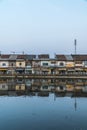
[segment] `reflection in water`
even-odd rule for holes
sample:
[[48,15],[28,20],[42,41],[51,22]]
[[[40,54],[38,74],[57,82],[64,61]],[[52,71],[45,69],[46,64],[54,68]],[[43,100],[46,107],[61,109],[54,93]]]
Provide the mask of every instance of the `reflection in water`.
[[77,109],[77,105],[76,96],[75,99],[75,112]]
[[0,129],[3,130],[25,130],[23,129],[30,130],[66,130],[86,130],[87,128],[87,122],[86,124],[87,118],[87,90],[87,85],[86,81],[67,81],[55,80],[54,82],[49,79],[50,80],[41,80],[35,79],[37,80],[30,79],[24,80],[26,79],[20,80],[22,79],[17,79],[13,80],[1,80],[0,83]]
[[36,92],[38,96],[49,96],[50,91],[51,92],[54,93],[55,97],[66,97],[64,96],[69,97],[87,97],[87,81],[85,80],[55,80],[47,79],[49,80],[34,79],[36,80],[32,79],[20,79],[10,80],[6,79],[8,80],[1,80],[0,83],[0,95],[14,95],[12,96],[21,95],[36,95]]
[[0,83],[0,95],[15,96],[23,96],[21,95],[28,96],[33,96],[46,97],[50,97],[48,96],[52,93],[54,95],[53,98],[54,96],[54,101],[56,101],[56,98],[61,97],[70,97],[75,99],[74,102],[74,107],[76,112],[77,108],[77,99],[75,98],[80,97],[87,97],[87,81],[79,80],[75,81],[77,80],[72,81],[74,80],[55,80],[47,79],[49,80],[42,79],[44,80],[40,79],[18,79],[12,80],[14,79],[8,80],[9,79],[5,80],[1,80]]

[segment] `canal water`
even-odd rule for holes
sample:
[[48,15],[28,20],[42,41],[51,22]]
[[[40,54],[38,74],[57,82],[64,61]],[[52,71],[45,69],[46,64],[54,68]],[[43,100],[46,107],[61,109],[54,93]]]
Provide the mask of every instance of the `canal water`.
[[[23,83],[17,83],[14,85],[13,86],[14,83],[1,82],[0,85],[0,130],[87,130],[87,92],[81,90],[87,90],[85,89],[80,90],[82,89],[80,88],[86,87],[86,85],[84,86],[81,85],[77,86],[77,90],[79,91],[71,91],[70,86],[69,87],[68,91],[59,91],[58,90],[54,91],[52,84],[51,84],[52,91],[48,91],[51,90],[51,89],[46,90],[47,85],[45,85],[44,90],[40,89],[40,86],[39,87],[40,90],[35,89],[30,90],[28,85],[28,89],[26,84],[25,88],[27,89],[24,89]],[[33,88],[36,88],[34,83],[34,85]],[[65,90],[65,83],[64,85],[64,90]],[[12,85],[12,91],[11,88],[11,84]],[[13,89],[14,87],[15,89],[14,91]],[[58,86],[57,84],[56,88]],[[18,86],[19,84],[19,88]]]

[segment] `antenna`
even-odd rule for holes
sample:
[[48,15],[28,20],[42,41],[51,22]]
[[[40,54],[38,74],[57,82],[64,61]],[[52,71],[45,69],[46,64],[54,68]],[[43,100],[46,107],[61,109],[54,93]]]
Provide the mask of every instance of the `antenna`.
[[24,55],[25,54],[23,50],[22,54]]
[[75,38],[74,42],[75,48],[75,56],[77,53],[77,40]]

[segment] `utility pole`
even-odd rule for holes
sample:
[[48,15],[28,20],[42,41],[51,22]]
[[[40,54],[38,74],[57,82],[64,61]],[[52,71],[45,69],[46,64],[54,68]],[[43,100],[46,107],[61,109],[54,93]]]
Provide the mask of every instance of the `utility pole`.
[[75,38],[74,42],[75,48],[75,56],[77,53],[77,40]]

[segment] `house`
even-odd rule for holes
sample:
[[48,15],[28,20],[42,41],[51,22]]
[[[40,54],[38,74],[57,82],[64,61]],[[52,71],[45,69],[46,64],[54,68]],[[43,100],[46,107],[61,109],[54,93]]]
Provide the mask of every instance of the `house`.
[[7,91],[8,89],[8,84],[6,83],[0,83],[0,91]]
[[47,54],[40,54],[40,56],[39,54],[37,58],[33,60],[32,65],[34,73],[35,74],[50,74],[50,72],[49,65],[50,67],[49,55]]
[[23,55],[15,54],[0,54],[0,74],[16,74],[14,73],[21,74],[31,74],[48,75],[55,75],[59,74],[61,75],[72,74],[70,75],[75,74],[79,75],[83,74],[87,74],[87,55],[80,55],[82,54],[75,55],[71,55],[57,54],[56,53],[55,58],[50,58],[49,54],[43,54],[35,55],[33,54],[29,55],[21,54]]
[[87,72],[86,65],[87,67],[86,63],[87,59],[87,55],[72,55],[75,65],[75,70],[77,74],[79,74],[86,73]]
[[8,61],[9,59],[9,65],[8,72],[6,73],[11,74],[15,74],[16,68],[16,63],[17,55],[16,54],[12,54],[10,55]]
[[55,55],[56,63],[56,73],[59,74],[65,74],[66,72],[66,59],[65,55],[61,55],[57,54]]
[[40,61],[38,58],[38,57],[37,55],[34,59],[33,57],[32,64],[32,70],[33,74],[41,74],[41,70]]
[[27,90],[31,90],[32,86],[32,79],[26,79],[25,81],[25,85]]
[[21,73],[25,73],[25,66],[26,64],[25,59],[25,55],[17,55],[16,62],[16,73],[23,74]]
[[66,86],[64,85],[58,85],[57,87],[56,85],[55,92],[65,92],[66,90]]
[[55,87],[53,86],[43,85],[42,87],[41,85],[40,91],[45,91],[49,92],[53,91]]
[[35,85],[33,86],[32,84],[31,91],[34,92],[39,92],[40,90],[40,85]]
[[6,54],[8,55],[4,54],[2,55],[0,55],[0,74],[7,74],[7,73],[9,66],[9,56],[11,55]]
[[42,54],[38,55],[38,58],[40,62],[41,72],[41,74],[50,74],[50,68],[49,70],[50,64],[50,58],[49,54]]
[[83,67],[84,65],[84,61],[86,61],[87,59],[87,55],[72,55],[75,65],[75,67]]
[[74,90],[74,85],[70,84],[66,84],[66,91],[69,92],[73,92]]
[[8,83],[8,91],[15,91],[15,88],[16,84],[15,80],[12,80],[8,81],[7,85]]
[[25,73],[28,74],[33,74],[34,73],[33,69],[32,64],[33,59],[36,59],[36,55],[26,55],[25,58],[26,63],[25,68]]
[[65,55],[66,60],[66,64],[67,74],[73,74],[75,72],[75,68],[73,67],[75,67],[75,63],[74,63],[72,55]]
[[16,84],[15,89],[17,91],[25,91],[26,87],[25,89],[25,84]]
[[50,71],[50,74],[56,74],[56,61],[53,57],[53,60],[52,58],[48,61],[50,61],[49,67]]

